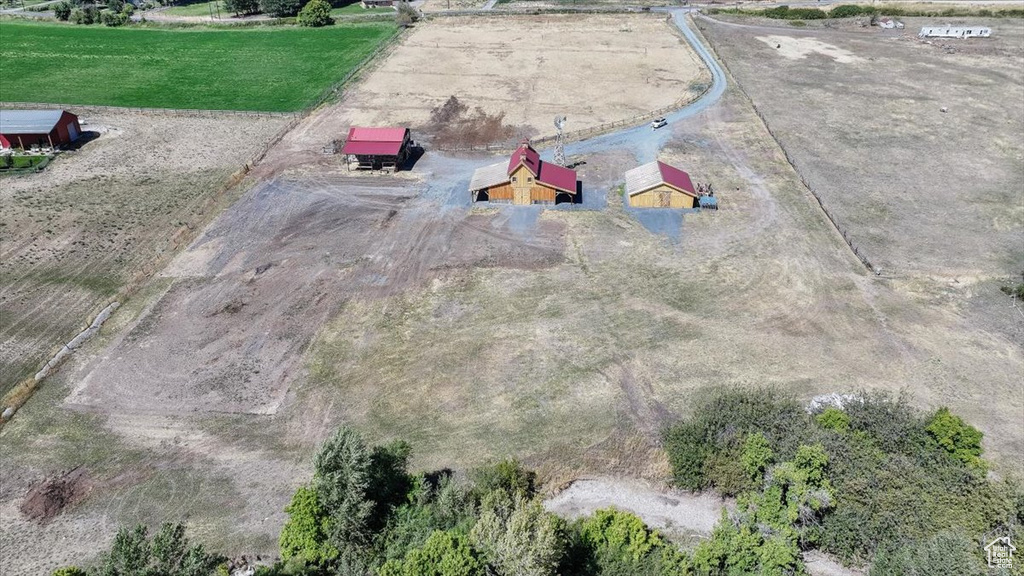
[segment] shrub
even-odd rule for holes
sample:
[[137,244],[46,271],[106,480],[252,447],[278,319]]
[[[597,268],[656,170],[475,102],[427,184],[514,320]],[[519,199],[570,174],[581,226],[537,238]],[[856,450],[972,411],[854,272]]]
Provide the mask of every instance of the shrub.
[[831,18],[842,18],[859,16],[864,15],[871,15],[877,13],[877,9],[871,6],[851,5],[846,4],[837,6],[831,9],[828,14]]
[[225,559],[221,556],[207,553],[201,544],[191,545],[185,534],[184,525],[165,523],[157,534],[150,541],[146,526],[140,525],[133,528],[121,528],[116,535],[110,550],[102,555],[102,561],[99,573],[116,575],[157,574],[172,576],[190,576],[196,574],[209,574]]
[[738,449],[734,448],[727,451],[710,455],[705,459],[703,472],[706,477],[712,480],[715,489],[724,496],[730,497],[755,488],[756,484],[746,469],[741,459]]
[[313,27],[322,27],[333,23],[330,13],[331,11],[331,5],[325,0],[310,0],[302,9],[299,13],[297,19],[297,23],[302,26]]
[[52,576],[87,576],[87,573],[82,569],[76,566],[69,566],[67,567],[59,568],[52,573]]
[[981,457],[982,451],[981,443],[983,435],[979,430],[965,423],[961,418],[950,413],[949,408],[941,408],[927,421],[926,430],[937,445],[968,466],[983,473],[987,469]]
[[978,549],[976,544],[961,534],[950,531],[942,531],[915,545],[904,547],[895,552],[882,552],[876,558],[868,576],[983,576],[986,572],[983,561],[973,552]]
[[551,514],[545,511],[539,501],[526,499],[520,495],[511,497],[503,491],[497,490],[488,495],[481,504],[479,516],[469,535],[474,546],[484,552],[488,562],[502,574],[513,574],[525,576],[554,576],[564,552],[564,542],[559,520]]
[[1002,286],[1000,289],[1003,293],[1010,296],[1014,296],[1020,300],[1024,300],[1024,283],[1020,283],[1013,286]]
[[118,13],[104,11],[100,15],[100,22],[109,27],[116,27],[124,25],[129,19],[129,15],[123,12],[116,12]]
[[665,543],[657,533],[652,531],[635,515],[609,508],[596,511],[592,516],[581,521],[578,528],[582,538],[594,550],[609,549],[624,557],[633,561],[638,561],[647,556]]
[[712,543],[693,558],[698,571],[718,561],[760,567],[766,549],[784,565],[791,549],[785,540],[757,539],[761,526],[770,526],[771,534],[788,534],[799,547],[816,546],[847,561],[870,562],[879,550],[899,551],[906,542],[923,542],[942,530],[957,530],[969,537],[979,536],[1001,524],[1015,524],[1018,507],[1024,515],[1024,497],[1019,490],[989,482],[982,473],[980,433],[944,409],[925,417],[913,409],[905,395],[861,394],[858,401],[846,403],[843,409],[829,408],[814,417],[767,393],[726,391],[697,406],[693,417],[670,428],[664,437],[675,484],[692,489],[713,486],[723,491],[736,491],[738,467],[749,480],[763,464],[766,444],[782,464],[767,467],[762,491],[740,490],[741,512],[755,516],[755,523],[744,532],[742,513],[736,529],[720,536],[736,545],[746,542],[756,547],[757,553],[726,553]]
[[260,4],[259,0],[223,0],[225,10],[233,13],[237,16],[255,14],[260,12]]
[[68,21],[71,15],[73,9],[71,4],[65,0],[55,4],[53,9],[56,19],[63,21]]
[[832,430],[841,433],[848,431],[850,427],[850,419],[848,415],[840,409],[833,407],[828,407],[815,417],[816,422],[825,429]]
[[471,471],[470,475],[476,486],[477,494],[481,498],[487,494],[496,490],[502,491],[511,497],[517,495],[530,500],[535,494],[535,488],[536,474],[532,471],[528,470],[518,461],[514,459],[506,459],[493,464],[484,466]]
[[[791,396],[767,388],[763,389],[713,391],[710,399],[697,405],[693,419],[669,428],[663,436],[664,444],[673,472],[674,483],[682,488],[698,490],[732,483],[738,465],[723,465],[722,458],[717,458],[708,466],[704,462],[713,455],[726,455],[736,460],[749,433],[759,432],[773,447],[779,458],[787,459],[793,456],[802,439],[811,434],[811,424],[799,403]],[[713,476],[714,471],[729,474],[728,478]]]
[[115,13],[121,12],[125,4],[125,0],[106,0],[106,6],[109,11]]
[[259,0],[259,4],[261,11],[275,17],[286,17],[296,15],[299,11],[302,5],[300,0]]
[[472,548],[466,536],[462,532],[442,531],[434,531],[420,548],[410,550],[403,560],[388,560],[379,571],[379,576],[486,576],[485,566],[478,552]]
[[281,555],[286,561],[296,557],[307,563],[317,565],[324,565],[338,557],[338,550],[327,541],[331,531],[330,518],[318,502],[317,494],[312,488],[303,486],[297,490],[285,510],[289,518],[282,530],[279,539]]
[[762,479],[765,472],[774,459],[774,454],[767,440],[762,433],[756,432],[747,436],[741,456],[740,461],[744,469],[751,478],[758,481]]
[[406,1],[399,1],[396,5],[396,21],[398,25],[405,27],[412,25],[420,19],[420,13]]

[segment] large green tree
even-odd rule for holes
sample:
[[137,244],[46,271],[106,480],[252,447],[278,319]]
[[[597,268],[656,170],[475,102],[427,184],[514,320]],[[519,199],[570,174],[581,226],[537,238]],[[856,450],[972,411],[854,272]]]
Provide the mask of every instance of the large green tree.
[[554,575],[564,551],[564,543],[557,518],[545,511],[538,500],[529,500],[518,494],[511,497],[503,491],[497,490],[486,496],[481,504],[479,518],[470,535],[473,545],[484,551],[490,563],[496,567],[501,574],[521,576],[549,576]]

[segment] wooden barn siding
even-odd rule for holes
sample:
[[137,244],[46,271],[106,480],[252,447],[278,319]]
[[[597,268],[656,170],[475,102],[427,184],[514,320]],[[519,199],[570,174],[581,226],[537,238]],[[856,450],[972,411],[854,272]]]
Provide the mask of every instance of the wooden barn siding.
[[496,200],[501,201],[511,201],[513,198],[513,187],[509,184],[501,184],[488,189],[488,198],[492,201]]
[[659,199],[662,192],[667,191],[671,193],[670,204],[670,208],[693,208],[696,204],[696,199],[693,197],[663,185],[645,192],[630,196],[629,201],[630,206],[635,207],[645,207],[652,208],[661,207]]
[[555,202],[555,198],[558,192],[554,189],[541,185],[535,185],[532,187],[530,196],[532,202],[544,202],[553,203]]

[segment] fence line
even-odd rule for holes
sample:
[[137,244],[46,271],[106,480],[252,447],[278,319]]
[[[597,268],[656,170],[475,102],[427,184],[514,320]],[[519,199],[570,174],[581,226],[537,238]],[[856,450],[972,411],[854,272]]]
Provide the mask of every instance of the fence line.
[[259,117],[294,117],[302,112],[283,112],[236,110],[186,109],[180,109],[145,107],[127,107],[96,105],[86,105],[62,103],[16,102],[0,102],[0,109],[9,109],[13,108],[26,109],[66,109],[86,112],[108,112],[142,114],[155,114],[185,117],[207,117],[230,116]]
[[[802,184],[810,193],[828,220],[843,239],[855,256],[866,268],[877,276],[882,276],[882,271],[876,267],[860,250],[846,230],[842,227],[825,204],[821,197],[805,178],[786,148],[770,125],[767,119],[761,111],[739,83],[734,81],[732,84],[737,87],[741,94],[745,97],[771,137],[782,151],[787,162],[799,178]],[[720,57],[715,46],[712,42],[706,42],[729,76],[735,77],[728,65],[727,61]],[[705,19],[716,21],[714,19],[701,15]],[[886,277],[894,277],[890,272]]]

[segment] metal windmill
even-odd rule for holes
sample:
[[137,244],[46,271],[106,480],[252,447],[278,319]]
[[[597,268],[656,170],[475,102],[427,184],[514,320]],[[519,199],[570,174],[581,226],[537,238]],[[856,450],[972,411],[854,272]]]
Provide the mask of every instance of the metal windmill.
[[554,121],[554,124],[557,130],[555,147],[554,152],[554,163],[558,165],[564,166],[566,162],[564,147],[564,139],[563,130],[566,120],[566,116],[557,116]]

